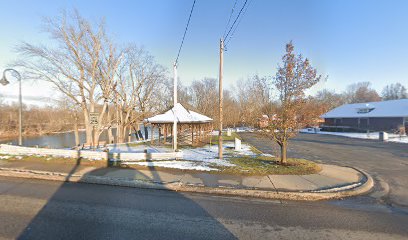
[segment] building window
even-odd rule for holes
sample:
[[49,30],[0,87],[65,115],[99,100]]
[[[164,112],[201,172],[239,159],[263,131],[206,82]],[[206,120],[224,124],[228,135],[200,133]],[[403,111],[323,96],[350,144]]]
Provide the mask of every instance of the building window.
[[358,109],[357,110],[358,115],[359,114],[363,114],[371,112],[371,111],[375,109],[373,108],[360,108]]

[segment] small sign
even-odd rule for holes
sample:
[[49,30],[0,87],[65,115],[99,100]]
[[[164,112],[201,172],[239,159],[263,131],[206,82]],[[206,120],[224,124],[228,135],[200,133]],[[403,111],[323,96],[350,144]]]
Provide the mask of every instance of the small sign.
[[237,138],[235,138],[235,144],[234,148],[235,146],[235,151],[241,151],[241,140]]
[[232,131],[229,127],[227,130],[227,136],[231,136],[232,132]]
[[90,124],[94,126],[97,126],[98,125],[98,121],[99,113],[95,112],[91,112],[89,113],[90,119]]

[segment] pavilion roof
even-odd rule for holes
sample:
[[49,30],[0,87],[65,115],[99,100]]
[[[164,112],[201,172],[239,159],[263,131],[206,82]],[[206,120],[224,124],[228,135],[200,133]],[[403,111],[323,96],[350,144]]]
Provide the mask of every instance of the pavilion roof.
[[213,119],[199,113],[186,109],[182,104],[178,103],[176,105],[169,110],[161,114],[156,115],[152,117],[144,119],[145,122],[152,123],[160,124],[169,123],[173,123],[176,119],[177,123],[179,123],[183,124],[204,123],[209,123],[213,121]]

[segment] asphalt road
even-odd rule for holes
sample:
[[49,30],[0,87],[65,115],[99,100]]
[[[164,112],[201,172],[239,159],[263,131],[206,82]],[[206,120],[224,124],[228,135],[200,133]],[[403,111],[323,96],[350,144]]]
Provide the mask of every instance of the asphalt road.
[[75,183],[68,183],[0,177],[0,238],[39,239],[198,239],[357,239],[406,239],[408,235],[408,214],[404,212],[396,212],[391,208],[381,206],[368,209],[363,206],[348,206],[341,201],[331,202],[288,202],[192,194],[183,194],[175,192]]
[[[287,202],[194,194],[184,194],[175,192],[74,183],[68,183],[0,177],[0,239],[152,239],[349,239],[407,239],[408,206],[408,178],[407,169],[408,154],[407,145],[322,135],[301,134],[289,143],[289,157],[300,157],[326,163],[355,166],[372,174],[376,180],[375,191],[369,195],[342,200],[318,202]],[[244,139],[263,151],[274,154],[278,153],[278,147],[269,140],[250,133],[240,134]]]
[[[356,139],[338,136],[314,134],[301,134],[289,141],[288,150],[288,157],[303,158],[329,164],[333,164],[356,167],[369,173],[376,180],[376,185],[372,194],[370,196],[374,199],[357,199],[363,201],[377,202],[397,207],[408,207],[408,144],[387,142],[382,142],[375,140]],[[279,149],[277,145],[270,139],[264,137],[257,133],[239,133],[243,139],[256,147],[263,152],[278,155]]]

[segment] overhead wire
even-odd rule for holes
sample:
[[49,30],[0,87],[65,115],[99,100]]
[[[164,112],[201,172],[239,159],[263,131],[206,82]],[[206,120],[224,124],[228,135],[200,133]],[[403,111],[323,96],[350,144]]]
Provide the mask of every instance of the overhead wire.
[[196,1],[197,0],[194,0],[192,7],[190,11],[189,17],[187,23],[182,39],[178,52],[175,62],[175,65],[177,65],[178,61],[181,51],[185,38],[189,25],[191,18],[194,8]]
[[235,32],[237,29],[241,21],[249,7],[250,3],[251,5],[252,0],[249,0],[249,1],[247,5],[242,14],[241,19],[240,17],[237,23],[232,31],[231,35],[230,35],[228,40],[225,41],[224,48],[226,48],[226,47],[231,40],[235,33]]
[[245,1],[238,14],[230,28],[227,34],[225,35],[224,35],[223,39],[227,39],[232,30],[237,22],[237,21],[241,15],[242,12],[248,1],[249,0],[245,0]]
[[227,35],[226,34],[226,32],[230,23],[232,16],[234,12],[234,10],[238,0],[235,0],[235,2],[231,11],[227,24],[224,31],[223,36]]

